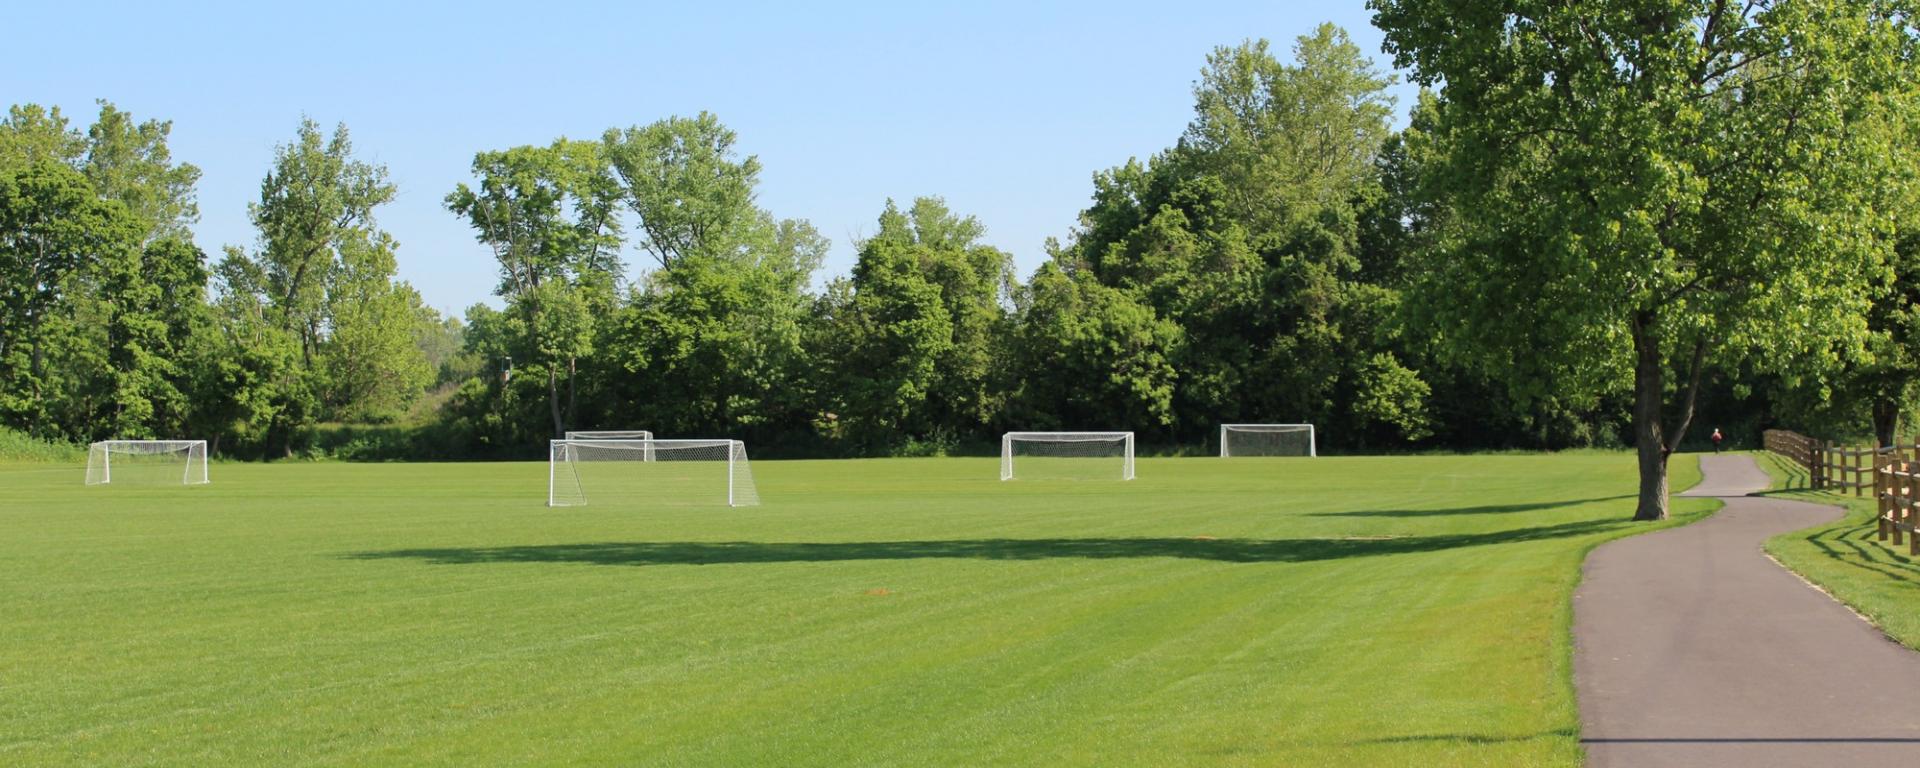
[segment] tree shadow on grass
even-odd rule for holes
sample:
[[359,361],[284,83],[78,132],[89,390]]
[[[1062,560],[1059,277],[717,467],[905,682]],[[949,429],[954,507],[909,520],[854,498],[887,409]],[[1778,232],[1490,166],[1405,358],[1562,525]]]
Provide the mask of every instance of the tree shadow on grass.
[[531,563],[572,563],[606,565],[682,565],[936,559],[973,559],[1018,561],[1062,558],[1101,559],[1165,557],[1240,563],[1319,561],[1355,557],[1402,554],[1578,537],[1618,530],[1633,525],[1625,520],[1595,520],[1481,533],[1390,538],[1212,539],[1200,538],[1081,538],[920,540],[864,542],[616,542],[461,548],[409,549],[352,553],[342,556],[351,560],[412,559],[434,564]]
[[1358,517],[1362,518],[1381,517],[1407,518],[1491,514],[1507,514],[1544,511],[1587,504],[1633,498],[1632,494],[1593,498],[1532,503],[1432,509],[1378,509],[1309,513],[1311,517]]
[[1825,556],[1843,564],[1906,582],[1920,581],[1920,567],[1909,557],[1887,545],[1877,541],[1877,523],[1869,519],[1865,523],[1840,525],[1808,535],[1804,538]]
[[1557,738],[1572,738],[1578,735],[1575,728],[1561,728],[1529,734],[1504,735],[1469,733],[1390,736],[1352,742],[1354,744],[1444,743],[1460,743],[1485,745],[1523,742]]

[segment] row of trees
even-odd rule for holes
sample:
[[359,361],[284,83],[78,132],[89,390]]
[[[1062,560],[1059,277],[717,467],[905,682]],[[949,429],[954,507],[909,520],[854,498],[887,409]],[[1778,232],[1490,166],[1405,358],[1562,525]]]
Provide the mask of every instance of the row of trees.
[[[1480,432],[1482,417],[1509,428],[1530,423],[1485,409],[1448,420],[1433,407],[1434,384],[1411,365],[1433,360],[1399,321],[1407,204],[1386,182],[1395,165],[1389,80],[1335,27],[1301,39],[1286,63],[1262,41],[1216,51],[1196,87],[1196,119],[1174,148],[1096,175],[1093,202],[1067,242],[1051,244],[1046,264],[1022,282],[1007,253],[984,244],[984,226],[932,197],[885,206],[850,275],[808,291],[827,244],[806,222],[780,219],[754,203],[759,162],[736,152],[734,135],[709,114],[607,132],[599,141],[568,140],[477,155],[473,184],[459,186],[446,201],[499,260],[503,311],[478,305],[467,313],[470,350],[514,371],[465,384],[449,412],[478,441],[524,447],[565,428],[643,426],[661,433],[747,435],[768,443],[864,452],[934,449],[990,438],[1004,428],[1130,427],[1158,440],[1200,441],[1221,421],[1314,421],[1345,447],[1400,446],[1436,435]],[[630,243],[653,259],[644,275],[626,275],[617,256]],[[1443,381],[1483,402],[1487,382],[1462,374]]]
[[137,123],[108,105],[86,134],[33,107],[15,108],[0,130],[0,210],[7,314],[0,328],[0,420],[47,435],[214,434],[267,453],[285,453],[314,421],[394,419],[436,384],[450,390],[409,448],[416,455],[524,455],[567,428],[648,428],[662,434],[746,436],[762,450],[869,454],[955,449],[1012,428],[1134,428],[1149,442],[1198,444],[1222,421],[1314,421],[1329,448],[1639,446],[1645,517],[1664,515],[1665,463],[1701,410],[1726,425],[1870,423],[1888,438],[1915,394],[1916,338],[1913,29],[1897,3],[1595,3],[1517,11],[1457,0],[1373,0],[1390,51],[1426,88],[1405,130],[1393,130],[1389,77],[1332,25],[1299,39],[1286,57],[1257,41],[1214,51],[1195,86],[1193,121],[1168,149],[1095,174],[1089,208],[1030,276],[984,240],[984,225],[932,196],[884,206],[849,275],[816,282],[829,242],[805,221],[779,218],[756,203],[759,164],[715,116],[678,117],[583,138],[481,153],[444,203],[495,256],[499,305],[475,304],[462,322],[436,317],[393,272],[397,246],[373,215],[395,192],[383,169],[354,160],[344,127],[329,137],[309,122],[277,154],[252,213],[260,240],[209,267],[189,240],[196,170],[167,157],[165,123]]
[[451,356],[447,336],[460,330],[423,305],[413,288],[395,280],[397,244],[374,222],[373,211],[395,194],[384,169],[356,161],[344,126],[327,138],[312,121],[302,123],[294,141],[279,148],[250,214],[261,236],[252,249],[232,247],[213,265],[190,238],[198,213],[194,192],[199,169],[173,160],[167,146],[170,123],[137,120],[104,102],[94,123],[80,132],[58,111],[17,105],[0,124],[0,351],[0,422],[38,435],[67,439],[204,435],[232,450],[286,455],[298,431],[318,420],[390,419],[411,406],[437,374],[430,352]]

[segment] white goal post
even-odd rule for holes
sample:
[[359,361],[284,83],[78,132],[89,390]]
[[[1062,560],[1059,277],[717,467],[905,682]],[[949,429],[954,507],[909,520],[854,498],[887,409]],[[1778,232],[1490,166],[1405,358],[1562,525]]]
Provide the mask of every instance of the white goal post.
[[587,505],[589,489],[598,500],[642,500],[665,504],[724,504],[735,507],[756,505],[760,502],[743,441],[727,439],[566,439],[550,441],[548,507]]
[[1134,432],[1009,432],[1003,435],[1000,479],[1004,481],[1024,477],[1133,480],[1135,476],[1134,449]]
[[1273,456],[1317,456],[1315,429],[1313,424],[1222,424],[1220,430],[1220,457]]
[[204,440],[108,440],[90,443],[85,481],[88,486],[107,484],[118,479],[122,482],[193,485],[209,483],[207,445]]

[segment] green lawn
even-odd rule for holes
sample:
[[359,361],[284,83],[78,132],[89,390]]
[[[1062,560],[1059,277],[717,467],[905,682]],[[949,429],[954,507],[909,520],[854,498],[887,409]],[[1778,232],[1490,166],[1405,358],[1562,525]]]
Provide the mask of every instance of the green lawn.
[[1920,649],[1920,563],[1906,555],[1907,546],[1878,541],[1875,500],[1836,493],[1807,491],[1806,471],[1774,454],[1762,453],[1755,455],[1774,480],[1773,496],[1845,507],[1848,515],[1832,524],[1784,534],[1768,541],[1765,549],[1777,559],[1873,621],[1891,637],[1908,647]]
[[[608,504],[546,509],[544,464],[215,464],[207,487],[83,487],[79,467],[0,466],[0,765],[972,765],[1576,765],[1581,757],[1569,673],[1569,596],[1586,549],[1645,527],[1630,524],[1635,463],[1627,453],[1292,459],[1141,459],[1136,482],[999,482],[994,458],[754,463],[762,507]],[[1676,489],[1695,482],[1694,461],[1674,461]],[[1714,502],[1676,499],[1676,508],[1696,517]]]

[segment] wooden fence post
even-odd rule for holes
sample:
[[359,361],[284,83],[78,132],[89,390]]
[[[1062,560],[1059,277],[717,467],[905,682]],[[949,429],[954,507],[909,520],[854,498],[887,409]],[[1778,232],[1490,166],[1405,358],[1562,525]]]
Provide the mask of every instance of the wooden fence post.
[[1857,453],[1849,458],[1850,478],[1852,482],[1852,489],[1856,498],[1865,497],[1863,472],[1860,467],[1868,460],[1868,454]]
[[1884,471],[1876,470],[1876,494],[1878,498],[1879,519],[1877,523],[1877,540],[1885,542],[1889,537],[1889,519],[1897,505],[1894,499],[1895,477],[1891,474],[1900,463],[1889,460]]
[[1825,471],[1823,466],[1825,457],[1822,442],[1817,439],[1808,439],[1808,454],[1810,459],[1809,474],[1812,490],[1822,490],[1825,486]]

